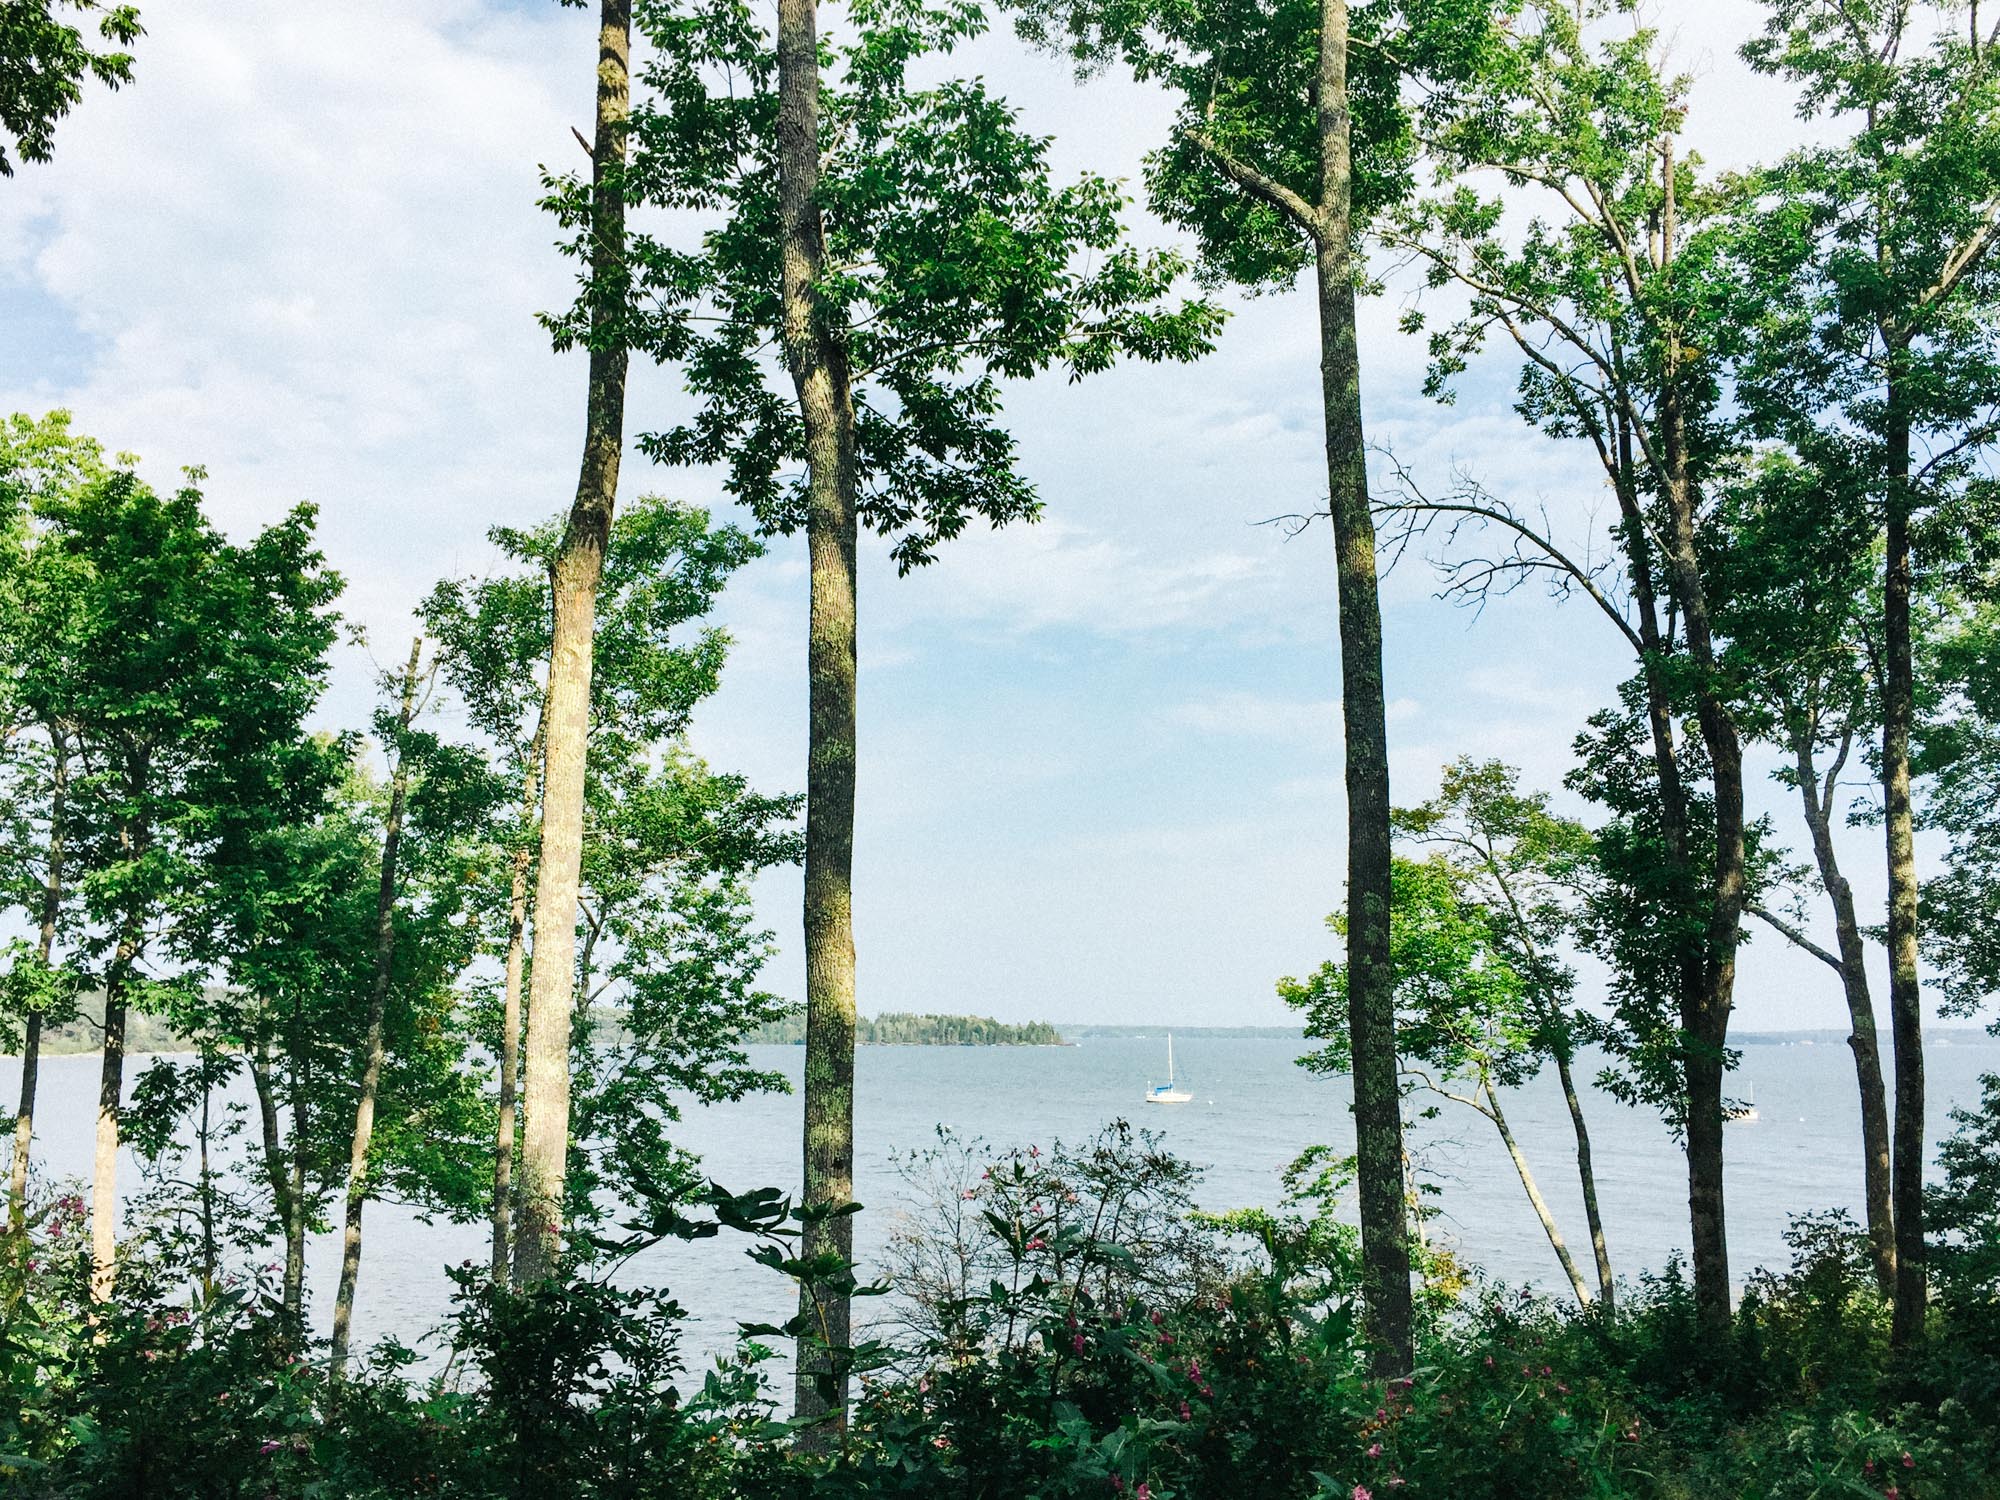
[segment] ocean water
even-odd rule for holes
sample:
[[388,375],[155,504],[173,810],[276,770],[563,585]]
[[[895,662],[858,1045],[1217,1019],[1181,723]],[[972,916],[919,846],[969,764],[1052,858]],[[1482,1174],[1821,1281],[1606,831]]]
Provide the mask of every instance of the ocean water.
[[[1185,1106],[1146,1105],[1143,1089],[1164,1072],[1164,1035],[1093,1039],[1065,1048],[863,1047],[857,1061],[857,1256],[867,1268],[905,1204],[892,1156],[933,1143],[938,1125],[1000,1147],[1082,1140],[1118,1118],[1157,1131],[1171,1151],[1205,1168],[1197,1200],[1212,1210],[1275,1203],[1284,1166],[1313,1143],[1351,1150],[1352,1125],[1345,1081],[1316,1078],[1295,1065],[1301,1042],[1180,1034],[1174,1043],[1181,1081],[1196,1097]],[[1728,1127],[1728,1232],[1734,1277],[1788,1259],[1782,1233],[1796,1214],[1842,1207],[1861,1217],[1859,1119],[1851,1056],[1843,1045],[1794,1043],[1745,1046],[1732,1094],[1754,1093],[1759,1119]],[[1412,1124],[1411,1151],[1421,1173],[1439,1187],[1431,1233],[1498,1280],[1562,1289],[1561,1272],[1491,1124],[1462,1107],[1438,1101],[1441,1114]],[[1585,1102],[1610,1253],[1620,1276],[1658,1269],[1687,1248],[1684,1158],[1656,1115],[1627,1108],[1591,1087]],[[484,1226],[424,1225],[407,1207],[371,1204],[355,1325],[361,1343],[390,1332],[410,1342],[441,1322],[448,1305],[447,1265],[487,1259]],[[725,1237],[690,1245],[666,1244],[633,1258],[619,1279],[667,1287],[690,1312],[689,1351],[698,1363],[731,1343],[738,1321],[780,1319],[789,1312],[791,1284],[744,1258],[745,1241]],[[799,1181],[799,1101],[794,1093],[689,1110],[678,1137],[703,1156],[709,1174],[735,1192],[769,1185],[793,1192]],[[1505,1097],[1511,1123],[1580,1265],[1590,1263],[1569,1121],[1552,1074]],[[37,1161],[50,1178],[85,1177],[89,1169],[98,1058],[82,1055],[44,1060]],[[2000,1041],[1935,1045],[1928,1055],[1931,1142],[1949,1133],[1948,1110],[1977,1100],[1979,1075],[2000,1070]],[[327,1318],[338,1265],[337,1235],[316,1237],[308,1266],[317,1322]],[[752,1048],[758,1062],[799,1080],[801,1047]],[[0,1059],[0,1099],[13,1100],[18,1087],[18,1060]],[[128,1192],[139,1180],[129,1156],[120,1174]]]

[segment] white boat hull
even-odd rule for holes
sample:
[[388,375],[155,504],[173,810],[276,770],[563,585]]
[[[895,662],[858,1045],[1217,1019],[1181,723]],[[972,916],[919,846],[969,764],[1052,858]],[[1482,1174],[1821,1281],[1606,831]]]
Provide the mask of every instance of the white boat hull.
[[1155,1090],[1145,1095],[1145,1102],[1155,1104],[1177,1104],[1191,1102],[1194,1096],[1185,1092],[1170,1090]]

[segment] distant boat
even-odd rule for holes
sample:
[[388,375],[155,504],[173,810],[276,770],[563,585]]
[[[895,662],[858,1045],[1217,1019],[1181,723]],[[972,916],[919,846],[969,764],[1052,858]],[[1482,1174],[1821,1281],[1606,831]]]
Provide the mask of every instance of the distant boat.
[[1164,1084],[1150,1085],[1144,1097],[1146,1102],[1156,1104],[1178,1104],[1192,1102],[1192,1094],[1175,1088],[1172,1035],[1167,1033],[1168,1079]]
[[1754,1085],[1746,1083],[1744,1097],[1736,1106],[1728,1111],[1725,1117],[1726,1123],[1753,1123],[1761,1119],[1754,1100]]

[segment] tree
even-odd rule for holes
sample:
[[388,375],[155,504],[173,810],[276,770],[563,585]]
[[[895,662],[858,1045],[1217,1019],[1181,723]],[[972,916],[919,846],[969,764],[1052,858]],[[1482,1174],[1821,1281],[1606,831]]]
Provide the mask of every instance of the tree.
[[544,960],[532,972],[525,1049],[525,1115],[515,1272],[526,1284],[552,1277],[558,1264],[569,1137],[569,1077],[572,966],[577,922],[577,887],[582,847],[595,599],[610,537],[622,449],[629,338],[619,314],[625,297],[625,163],[629,86],[631,0],[600,0],[591,186],[583,251],[586,265],[582,327],[558,333],[557,348],[580,342],[589,352],[585,438],[576,497],[553,569],[554,612],[543,748],[541,846],[536,880],[534,930]]
[[[786,820],[796,811],[793,800],[751,798],[738,780],[714,777],[671,746],[687,730],[694,708],[717,687],[728,640],[717,628],[686,629],[707,614],[730,574],[760,551],[754,540],[733,526],[713,526],[707,512],[654,497],[640,497],[619,516],[597,594],[586,810],[579,890],[587,936],[574,964],[579,1021],[572,1028],[572,1084],[603,1046],[587,1014],[603,963],[643,969],[646,961],[625,947],[625,926],[671,895],[646,882],[696,851],[701,842],[663,845],[658,835],[660,799],[679,787],[697,800],[731,784],[764,818]],[[509,879],[501,1012],[492,1046],[499,1060],[492,1215],[494,1278],[503,1281],[512,1237],[507,1165],[514,1140],[509,1052],[518,1044],[520,979],[528,956],[521,908],[533,831],[545,695],[541,679],[550,651],[550,567],[563,533],[554,525],[527,531],[496,527],[490,538],[521,567],[476,580],[440,583],[422,607],[426,626],[438,640],[441,666],[479,729],[500,753],[500,777],[523,788],[519,815],[507,833]],[[568,1193],[566,1211],[595,1220],[593,1173],[585,1186]],[[636,786],[654,815],[633,825],[626,815]],[[593,1130],[577,1125],[573,1108],[572,1159]],[[726,1017],[711,1016],[698,1023],[731,1035]],[[606,905],[606,871],[618,891],[616,911]],[[703,1049],[692,1047],[686,1069],[699,1073]],[[667,1067],[655,1082],[663,1089],[677,1073]],[[653,955],[666,964],[671,944]]]
[[[16,693],[33,714],[73,724],[80,773],[72,783],[78,888],[92,932],[82,948],[105,988],[104,1041],[93,1188],[93,1296],[101,1302],[113,1293],[117,1196],[115,1190],[126,1012],[158,988],[144,967],[155,929],[177,896],[194,888],[217,841],[216,809],[239,795],[247,767],[259,767],[273,748],[300,741],[299,725],[322,690],[333,627],[328,608],[340,585],[312,546],[313,510],[303,505],[243,547],[224,542],[203,518],[197,470],[172,497],[159,497],[127,470],[116,470],[49,508],[43,546],[60,566],[38,575],[67,597],[30,593],[16,658]],[[168,927],[169,945],[189,942],[187,930]]]
[[[56,961],[58,939],[74,942],[74,892],[65,877],[75,745],[72,726],[59,714],[38,713],[16,696],[17,674],[33,659],[25,638],[12,627],[0,632],[0,730],[9,754],[0,775],[0,821],[6,841],[0,859],[0,901],[29,915],[37,928],[36,944],[11,944],[7,974],[0,984],[0,1015],[19,1024],[22,1067],[9,1181],[9,1224],[18,1235],[24,1222],[43,1028],[73,1015],[79,977],[74,966]],[[46,509],[106,475],[100,444],[71,430],[69,413],[57,410],[38,420],[17,413],[0,427],[0,606],[7,621],[25,624],[31,598],[39,611],[34,631],[44,650],[61,650],[77,592],[58,552],[40,549]]]
[[[1051,182],[1046,142],[1021,133],[1008,107],[977,81],[913,88],[911,71],[982,29],[976,6],[895,0],[856,9],[854,41],[822,47],[813,0],[785,0],[772,37],[743,5],[726,3],[688,15],[662,4],[640,10],[655,55],[633,123],[632,197],[708,217],[698,249],[635,234],[632,328],[655,359],[678,362],[702,407],[687,425],[641,438],[641,447],[665,463],[725,463],[730,491],[773,533],[805,532],[810,560],[808,671],[810,687],[804,913],[808,1028],[804,1109],[806,1259],[830,1266],[850,1259],[852,1176],[855,979],[851,906],[855,745],[855,567],[862,526],[888,537],[900,568],[919,566],[975,519],[995,525],[1034,516],[1038,504],[999,417],[1002,381],[1061,367],[1080,377],[1129,354],[1148,359],[1188,358],[1205,348],[1220,316],[1204,303],[1169,304],[1181,262],[1124,247],[1117,189],[1095,176],[1063,188]],[[822,1320],[822,1349],[846,1348],[851,1327],[846,1293],[808,1278],[801,1297]],[[799,1409],[807,1415],[844,1411],[846,1376],[801,1359]],[[562,196],[573,224],[587,221],[580,183]]]
[[1990,530],[1990,490],[1978,461],[2000,436],[2000,345],[1994,332],[2000,280],[1991,251],[2000,229],[2000,75],[1993,58],[2000,33],[1959,32],[1954,19],[1911,0],[1876,0],[1857,6],[1822,0],[1775,0],[1765,34],[1744,49],[1753,66],[1797,83],[1802,114],[1851,120],[1846,138],[1796,153],[1768,175],[1753,260],[1768,296],[1741,388],[1759,430],[1792,445],[1809,464],[1859,479],[1882,541],[1878,687],[1895,1088],[1892,1168],[1896,1245],[1895,1340],[1905,1344],[1921,1333],[1927,1299],[1923,1215],[1925,1130],[1919,883],[1915,857],[1912,746],[1919,692],[1913,622],[1925,570],[1945,560],[1968,531]]
[[1894,1294],[1896,1253],[1892,1204],[1889,1120],[1862,920],[1835,841],[1843,773],[1876,719],[1869,617],[1877,605],[1868,587],[1873,527],[1853,483],[1775,452],[1754,463],[1723,490],[1720,603],[1737,675],[1745,687],[1745,728],[1789,758],[1773,775],[1798,795],[1818,879],[1835,919],[1835,948],[1829,951],[1769,905],[1753,902],[1745,908],[1838,975],[1848,1011],[1862,1122],[1863,1181],[1869,1239],[1876,1276],[1885,1296]]
[[[1502,952],[1486,914],[1468,899],[1461,872],[1441,853],[1421,862],[1398,856],[1392,866],[1394,897],[1391,950],[1397,978],[1398,1022],[1396,1037],[1402,1079],[1476,1112],[1494,1125],[1578,1303],[1588,1306],[1592,1295],[1511,1128],[1499,1091],[1525,1081],[1537,1066],[1526,982]],[[1281,980],[1280,997],[1307,1014],[1307,1036],[1327,1044],[1303,1060],[1313,1071],[1341,1074],[1352,1065],[1346,1023],[1349,1006],[1347,966],[1330,960],[1306,981]],[[1350,919],[1337,912],[1328,924],[1340,936]]]
[[[47,162],[52,158],[54,126],[81,99],[83,79],[90,76],[112,90],[131,80],[133,58],[117,48],[132,45],[142,33],[136,5],[104,5],[98,0],[0,0],[0,177],[12,177],[14,169],[4,145],[10,139],[22,161]],[[96,17],[98,35],[107,46],[94,51],[80,28],[60,18],[68,9]]]
[[1173,135],[1148,164],[1148,187],[1155,212],[1194,233],[1207,277],[1256,289],[1290,286],[1311,265],[1319,315],[1329,515],[1335,540],[1348,810],[1347,931],[1352,1062],[1368,1316],[1382,1374],[1406,1373],[1413,1359],[1403,1161],[1389,932],[1391,835],[1376,547],[1363,435],[1355,306],[1362,269],[1354,251],[1377,215],[1410,187],[1411,115],[1403,87],[1425,78],[1447,87],[1480,68],[1499,6],[1472,0],[1418,6],[1340,1],[1262,9],[1223,4],[1132,6],[1089,0],[1023,0],[1021,28],[1033,43],[1067,53],[1084,72],[1121,60],[1138,78],[1167,87],[1178,105]]
[[[1574,904],[1585,880],[1592,840],[1580,825],[1550,813],[1545,795],[1520,793],[1512,768],[1463,758],[1446,767],[1437,798],[1394,814],[1398,834],[1430,852],[1425,859],[1396,858],[1391,956],[1397,978],[1397,1047],[1403,1081],[1474,1110],[1494,1126],[1580,1305],[1592,1302],[1592,1294],[1538,1186],[1506,1114],[1501,1091],[1528,1082],[1547,1060],[1556,1063],[1577,1141],[1577,1159],[1600,1295],[1609,1306],[1615,1290],[1597,1197],[1589,1136],[1572,1073],[1575,1050],[1586,1029],[1571,1007],[1575,976],[1555,949],[1575,928]],[[1330,961],[1305,981],[1282,980],[1280,996],[1307,1015],[1307,1035],[1327,1044],[1305,1060],[1316,1072],[1345,1073],[1349,1065],[1347,969]],[[1339,933],[1349,919],[1337,913],[1329,923]]]
[[1615,1291],[1596,1185],[1590,1137],[1573,1071],[1577,1047],[1598,1034],[1599,1026],[1574,1008],[1575,975],[1559,950],[1579,935],[1580,908],[1594,877],[1595,840],[1581,824],[1551,811],[1547,794],[1520,790],[1516,770],[1497,761],[1477,762],[1463,756],[1444,768],[1437,797],[1395,814],[1395,827],[1406,840],[1443,849],[1461,903],[1480,914],[1488,941],[1513,976],[1519,991],[1520,1066],[1545,1060],[1554,1062],[1575,1138],[1579,1183],[1592,1245],[1599,1295],[1609,1307]]
[[362,1069],[354,1115],[346,1196],[341,1269],[336,1296],[329,1356],[330,1378],[336,1383],[344,1379],[353,1304],[361,1259],[363,1213],[366,1201],[374,1123],[385,1054],[384,1026],[395,957],[398,862],[411,769],[408,738],[418,707],[423,640],[416,637],[398,687],[400,707],[394,719],[380,724],[391,760],[390,801],[384,822],[375,920],[374,955],[370,978]]
[[[1709,487],[1717,467],[1735,452],[1717,412],[1732,330],[1718,272],[1724,195],[1698,178],[1698,162],[1677,152],[1688,80],[1664,74],[1654,59],[1655,33],[1640,26],[1615,36],[1605,26],[1633,9],[1621,0],[1528,4],[1501,58],[1430,127],[1424,144],[1447,188],[1399,216],[1388,237],[1422,265],[1430,283],[1469,294],[1470,311],[1432,337],[1431,390],[1442,397],[1491,333],[1501,332],[1523,357],[1517,411],[1555,438],[1588,440],[1618,505],[1614,537],[1625,571],[1626,604],[1603,568],[1579,562],[1513,507],[1473,496],[1412,503],[1417,512],[1499,525],[1521,545],[1506,559],[1458,578],[1475,596],[1552,569],[1562,589],[1585,593],[1622,632],[1639,658],[1667,898],[1681,941],[1670,962],[1679,1021],[1670,1044],[1686,1101],[1673,1107],[1686,1136],[1695,1295],[1705,1322],[1721,1329],[1731,1313],[1723,1180],[1724,1071],[1747,881],[1742,735],[1713,597]],[[1710,786],[1700,830],[1676,739],[1681,719],[1694,718]],[[1504,215],[1525,188],[1539,211],[1516,235]],[[1482,176],[1512,189],[1507,200],[1477,190]]]

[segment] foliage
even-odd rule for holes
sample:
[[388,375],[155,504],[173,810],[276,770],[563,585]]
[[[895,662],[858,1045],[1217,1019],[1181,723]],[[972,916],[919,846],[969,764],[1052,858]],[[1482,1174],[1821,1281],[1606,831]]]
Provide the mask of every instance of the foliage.
[[[918,86],[925,65],[981,34],[986,20],[976,4],[878,0],[851,11],[852,39],[828,42],[819,192],[830,272],[816,293],[842,348],[854,390],[858,516],[889,539],[900,568],[919,566],[976,518],[996,525],[1037,515],[1038,502],[1000,418],[1002,382],[1060,367],[1075,380],[1126,355],[1153,361],[1190,358],[1208,348],[1221,314],[1205,302],[1170,303],[1181,259],[1124,245],[1117,186],[1092,174],[1064,187],[1051,180],[1047,141],[1021,132],[1012,109],[977,78]],[[726,465],[726,489],[773,533],[803,527],[803,426],[782,370],[769,356],[780,312],[775,68],[772,41],[752,10],[731,0],[685,7],[654,1],[635,13],[655,52],[638,74],[646,95],[633,108],[630,163],[618,183],[630,202],[698,212],[706,228],[692,250],[658,234],[631,235],[629,288],[591,288],[573,310],[547,320],[561,346],[583,341],[594,304],[623,293],[619,334],[660,361],[678,363],[700,408],[690,422],[641,437],[641,448],[662,463]],[[566,176],[550,179],[548,205],[579,235],[569,250],[583,257],[589,185]]]
[[[133,57],[120,49],[135,42],[142,33],[136,5],[107,5],[98,0],[8,0],[0,6],[0,178],[15,173],[4,144],[10,137],[22,161],[47,163],[52,157],[54,126],[82,97],[82,83],[88,76],[114,90],[131,79]],[[105,47],[95,51],[79,27],[64,19],[65,11],[76,11],[96,21],[96,29]]]

